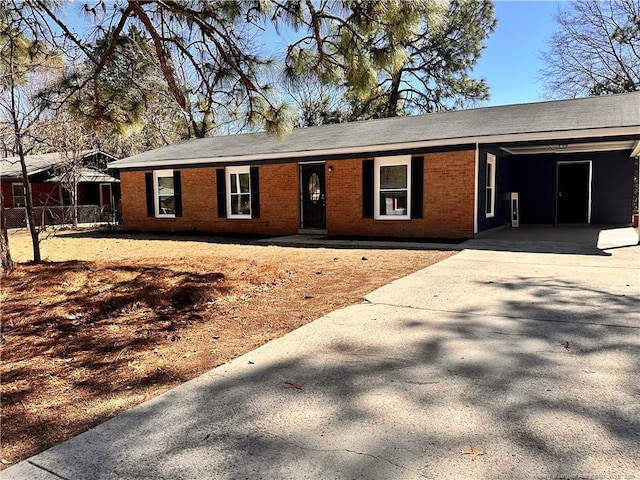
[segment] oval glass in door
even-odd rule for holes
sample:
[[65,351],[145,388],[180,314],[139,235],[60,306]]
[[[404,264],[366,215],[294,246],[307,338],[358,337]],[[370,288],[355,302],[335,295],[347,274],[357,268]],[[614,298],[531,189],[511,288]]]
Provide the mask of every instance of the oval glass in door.
[[309,198],[312,203],[317,203],[321,198],[321,190],[320,179],[317,173],[313,172],[309,179],[308,186]]

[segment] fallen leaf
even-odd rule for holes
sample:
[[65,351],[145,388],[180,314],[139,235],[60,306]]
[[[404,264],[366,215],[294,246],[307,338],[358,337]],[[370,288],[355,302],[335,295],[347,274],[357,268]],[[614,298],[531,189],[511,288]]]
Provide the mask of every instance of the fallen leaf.
[[461,453],[464,454],[468,454],[472,455],[472,461],[475,461],[476,457],[480,455],[485,455],[487,451],[481,451],[476,448],[472,443],[469,450],[462,450]]
[[286,388],[302,389],[302,388],[304,385],[304,383],[298,383],[287,381],[284,382]]

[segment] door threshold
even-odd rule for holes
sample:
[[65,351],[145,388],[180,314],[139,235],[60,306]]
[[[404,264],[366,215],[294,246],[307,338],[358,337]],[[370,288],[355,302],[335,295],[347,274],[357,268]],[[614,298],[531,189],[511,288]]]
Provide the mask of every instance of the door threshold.
[[328,231],[325,229],[310,229],[312,228],[305,229],[303,228],[298,230],[298,234],[313,235],[327,235]]

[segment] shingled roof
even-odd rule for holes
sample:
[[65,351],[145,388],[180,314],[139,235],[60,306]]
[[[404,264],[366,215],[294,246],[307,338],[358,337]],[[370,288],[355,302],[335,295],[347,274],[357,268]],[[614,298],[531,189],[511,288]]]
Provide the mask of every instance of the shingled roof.
[[265,133],[241,134],[188,140],[146,152],[111,163],[109,168],[139,168],[175,165],[326,156],[354,153],[380,152],[393,150],[447,146],[480,143],[508,142],[571,138],[596,138],[618,135],[640,136],[640,92],[625,94],[449,111],[416,116],[381,119],[296,129],[282,140]]
[[[52,153],[28,155],[25,158],[27,173],[30,177],[37,174],[47,172],[64,163],[65,159],[61,153],[56,152]],[[20,180],[22,177],[22,169],[19,157],[2,157],[0,160],[0,177],[4,180]],[[118,182],[119,180],[105,173],[100,172],[93,168],[83,168],[81,174],[81,182]],[[79,153],[85,158],[95,154],[99,154],[111,158],[117,158],[103,152],[96,150],[85,150]],[[51,177],[45,181],[60,181],[55,177]]]

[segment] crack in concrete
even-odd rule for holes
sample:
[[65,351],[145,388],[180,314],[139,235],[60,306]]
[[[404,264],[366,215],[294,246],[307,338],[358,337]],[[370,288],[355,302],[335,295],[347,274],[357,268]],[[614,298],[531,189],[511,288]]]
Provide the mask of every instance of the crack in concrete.
[[314,448],[309,446],[301,445],[271,432],[261,431],[265,435],[273,437],[298,449],[312,451],[328,453],[336,453],[345,452],[365,456],[382,461],[401,469],[415,473],[420,473],[413,469],[396,463],[384,457],[363,452],[359,452],[354,450],[350,450],[345,448],[335,448],[331,449]]
[[62,480],[71,480],[67,478],[62,476],[51,470],[38,464],[31,460],[27,460],[27,463],[31,464],[31,465],[48,473]]
[[495,313],[479,312],[474,312],[455,310],[438,309],[388,303],[380,302],[375,302],[368,299],[367,300],[371,306],[382,306],[438,313],[448,313],[469,316],[474,316],[491,317],[539,322],[560,323],[583,325],[601,326],[615,328],[619,328],[639,330],[640,326],[624,325],[581,321],[553,319],[535,318],[511,315],[507,315]]

